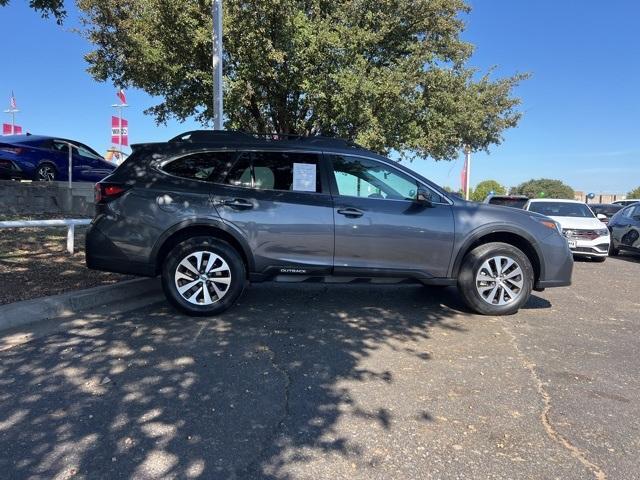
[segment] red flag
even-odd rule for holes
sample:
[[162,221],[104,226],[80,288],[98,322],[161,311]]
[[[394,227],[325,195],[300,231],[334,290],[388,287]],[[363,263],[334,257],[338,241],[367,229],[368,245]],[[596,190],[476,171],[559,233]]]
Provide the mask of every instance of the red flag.
[[116,94],[117,96],[120,100],[122,104],[126,104],[126,100],[125,93],[123,89],[120,89]]
[[17,125],[13,125],[13,132],[12,130],[12,126],[11,124],[3,123],[2,134],[3,135],[15,135],[22,134],[22,127]]
[[460,176],[461,185],[461,189],[464,193],[466,197],[467,191],[467,186],[468,168],[467,159],[465,159],[464,165]]
[[[122,123],[120,126],[120,118],[112,115],[112,126],[111,130],[112,142],[115,145],[119,145],[128,146],[128,122],[126,119],[122,119]],[[119,141],[122,139],[122,142]]]

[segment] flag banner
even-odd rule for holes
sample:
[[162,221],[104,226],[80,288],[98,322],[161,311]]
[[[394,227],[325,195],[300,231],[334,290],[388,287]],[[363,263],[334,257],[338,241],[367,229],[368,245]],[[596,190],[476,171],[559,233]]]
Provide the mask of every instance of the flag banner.
[[126,100],[125,93],[123,89],[120,89],[116,94],[117,96],[120,100],[122,104],[126,104]]
[[12,91],[10,99],[10,108],[11,110],[15,110],[17,109],[17,105],[14,93]]
[[[126,119],[122,119],[122,125],[120,125],[120,121],[119,117],[112,116],[112,122],[111,130],[112,144],[117,145],[128,146],[128,122]],[[120,142],[120,138],[122,138],[122,143]]]
[[17,135],[22,134],[22,127],[17,125],[13,125],[13,133],[12,130],[12,126],[11,124],[3,123],[2,134],[3,135]]

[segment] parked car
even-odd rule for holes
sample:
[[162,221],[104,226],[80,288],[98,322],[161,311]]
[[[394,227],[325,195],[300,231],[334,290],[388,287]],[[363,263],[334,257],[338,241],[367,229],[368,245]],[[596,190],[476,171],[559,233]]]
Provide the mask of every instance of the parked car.
[[487,204],[498,205],[516,208],[522,209],[525,205],[529,199],[527,196],[521,195],[488,195],[485,199],[483,203]]
[[635,204],[640,202],[640,199],[626,199],[624,200],[620,200],[612,202],[613,204],[618,205],[626,206]]
[[[587,204],[596,215],[604,224],[608,224],[610,218],[614,215],[619,211],[624,208],[622,205],[614,204]],[[601,214],[604,217],[600,217]]]
[[17,135],[13,136],[0,137],[0,178],[9,178],[28,179],[36,181],[68,181],[69,144],[72,144],[72,180],[96,183],[117,168],[114,164],[108,162],[90,147],[77,141],[53,137],[34,135]]
[[630,251],[640,253],[640,202],[626,207],[612,217],[608,225],[611,235],[611,243],[610,254],[615,257],[622,250]]
[[234,304],[248,281],[377,281],[397,282],[411,280],[430,285],[457,286],[468,305],[477,312],[492,315],[512,314],[527,302],[532,289],[570,285],[573,263],[571,253],[557,223],[543,216],[520,210],[468,202],[450,195],[430,181],[402,165],[346,141],[316,137],[275,141],[237,132],[190,131],[165,143],[134,145],[132,155],[109,176],[96,185],[96,215],[86,237],[86,260],[89,268],[147,276],[161,275],[165,296],[176,307],[192,315],[216,315]]
[[597,216],[586,204],[575,200],[537,199],[530,199],[524,210],[535,212],[549,217],[560,224],[569,246],[574,255],[590,257],[593,261],[604,262],[608,255],[610,240],[609,231],[602,222],[604,215]]

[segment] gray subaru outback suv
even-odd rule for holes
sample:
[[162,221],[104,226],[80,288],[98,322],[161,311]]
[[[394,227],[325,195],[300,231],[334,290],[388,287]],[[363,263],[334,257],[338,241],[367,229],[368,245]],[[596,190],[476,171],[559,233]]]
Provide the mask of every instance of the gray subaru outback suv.
[[476,312],[492,315],[512,314],[527,302],[532,289],[571,285],[572,255],[558,225],[549,218],[529,212],[463,201],[450,195],[410,169],[349,142],[319,137],[280,140],[238,132],[191,131],[164,143],[135,145],[131,156],[109,176],[96,185],[96,215],[86,236],[86,257],[88,268],[146,276],[161,275],[166,298],[177,308],[192,315],[214,315],[227,309],[236,301],[249,281],[348,282],[372,281],[376,283],[414,281],[429,285],[457,286],[467,305]]

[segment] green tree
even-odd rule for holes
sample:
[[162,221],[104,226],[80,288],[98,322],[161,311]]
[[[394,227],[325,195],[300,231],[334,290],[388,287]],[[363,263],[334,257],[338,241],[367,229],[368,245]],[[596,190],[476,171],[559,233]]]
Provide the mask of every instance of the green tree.
[[[47,18],[51,15],[55,18],[58,24],[61,24],[66,15],[66,12],[64,8],[64,0],[29,0],[29,6],[40,13],[43,17]],[[0,7],[7,6],[10,0],[0,0]]]
[[566,199],[574,199],[575,194],[573,189],[559,180],[549,179],[532,179],[515,187],[515,194],[525,195],[531,198],[543,198]]
[[471,191],[470,195],[470,199],[474,201],[482,202],[491,192],[498,195],[502,195],[506,194],[506,189],[498,182],[494,180],[486,180],[481,182]]
[[[455,159],[465,144],[476,150],[484,150],[501,142],[503,130],[516,126],[520,117],[513,89],[526,75],[494,79],[491,71],[482,74],[467,65],[474,47],[460,38],[465,25],[460,15],[470,11],[464,0],[226,0],[224,24],[225,60],[225,107],[227,128],[286,134],[319,134],[344,137],[383,153],[393,149],[407,156],[428,155],[436,159]],[[160,103],[147,110],[161,124],[171,117],[183,120],[192,116],[205,125],[212,119],[211,30],[210,0],[78,0],[78,7],[84,12],[85,34],[96,48],[86,56],[91,76],[100,81],[110,81],[119,86],[134,86],[162,99]]]
[[632,190],[627,194],[627,198],[631,199],[635,199],[640,198],[640,186]]

